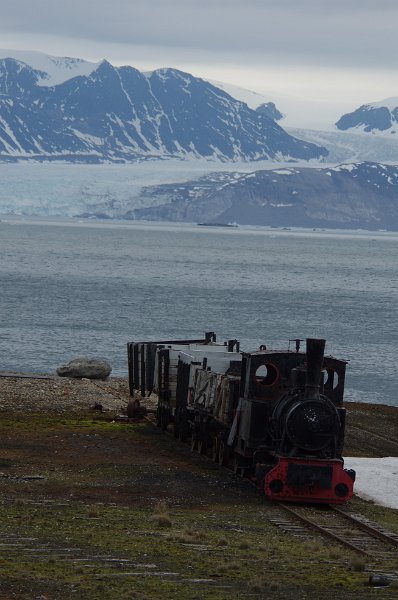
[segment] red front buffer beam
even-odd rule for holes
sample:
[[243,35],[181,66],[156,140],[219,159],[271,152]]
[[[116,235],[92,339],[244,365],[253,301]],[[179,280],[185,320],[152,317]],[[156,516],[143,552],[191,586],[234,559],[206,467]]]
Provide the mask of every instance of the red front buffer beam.
[[265,495],[272,500],[299,502],[341,504],[352,498],[355,475],[354,471],[344,469],[342,460],[338,459],[330,460],[308,460],[285,457],[279,457],[277,465],[268,472],[265,478],[264,487]]

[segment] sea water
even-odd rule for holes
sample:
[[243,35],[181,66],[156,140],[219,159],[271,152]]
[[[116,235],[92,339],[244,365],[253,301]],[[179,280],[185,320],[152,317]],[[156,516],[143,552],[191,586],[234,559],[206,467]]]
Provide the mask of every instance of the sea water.
[[2,217],[0,224],[0,371],[54,372],[56,367],[75,357],[84,355],[104,357],[111,363],[114,375],[124,376],[127,372],[126,342],[130,341],[203,337],[204,331],[215,331],[219,341],[238,338],[244,350],[254,350],[264,343],[270,348],[286,348],[290,338],[322,337],[326,339],[326,353],[347,360],[346,399],[398,405],[397,378],[398,333],[397,328],[398,287],[397,280],[398,234],[386,233],[313,231],[254,228],[225,228],[134,222],[30,221]]

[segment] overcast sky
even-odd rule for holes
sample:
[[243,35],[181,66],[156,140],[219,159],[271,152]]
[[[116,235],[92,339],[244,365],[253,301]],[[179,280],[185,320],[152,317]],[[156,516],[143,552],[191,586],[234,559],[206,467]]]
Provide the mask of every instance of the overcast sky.
[[275,99],[290,97],[312,100],[326,107],[338,104],[349,109],[364,103],[398,95],[397,66],[398,42],[398,0],[260,0],[0,0],[0,48],[35,50],[62,56],[75,56],[95,61],[105,58],[115,65],[129,64],[141,70],[172,66],[201,77],[222,81],[257,91]]

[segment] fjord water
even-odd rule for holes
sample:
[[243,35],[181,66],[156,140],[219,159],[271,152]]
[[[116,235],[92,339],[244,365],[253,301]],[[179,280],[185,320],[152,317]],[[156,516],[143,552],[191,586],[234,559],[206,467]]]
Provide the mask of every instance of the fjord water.
[[263,343],[270,347],[285,348],[291,338],[323,337],[327,340],[326,353],[348,360],[346,395],[348,400],[398,405],[396,363],[398,351],[397,318],[398,294],[397,276],[398,234],[385,233],[273,230],[250,228],[211,228],[182,225],[137,223],[12,221],[4,217],[0,225],[0,370],[18,370],[32,372],[51,372],[63,362],[85,354],[107,358],[112,363],[114,375],[127,375],[126,341],[201,337],[205,331],[216,331],[220,341],[236,337],[244,350],[255,350]]

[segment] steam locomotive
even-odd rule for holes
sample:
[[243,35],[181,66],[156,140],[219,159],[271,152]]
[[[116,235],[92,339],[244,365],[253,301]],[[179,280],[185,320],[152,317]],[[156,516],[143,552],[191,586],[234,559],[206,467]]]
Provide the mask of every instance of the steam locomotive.
[[288,350],[269,350],[264,345],[256,352],[240,352],[240,343],[235,339],[218,345],[214,332],[209,332],[203,339],[151,342],[132,342],[128,344],[128,357],[130,394],[136,397],[138,392],[142,398],[154,391],[158,394],[157,425],[166,430],[171,423],[175,437],[190,442],[192,449],[210,456],[221,465],[231,466],[238,475],[250,477],[261,488],[269,499],[294,502],[341,504],[352,497],[355,472],[344,469],[342,450],[344,441],[345,415],[343,401],[346,361],[324,355],[325,339],[306,339],[306,352],[301,351],[301,340],[290,340]]

